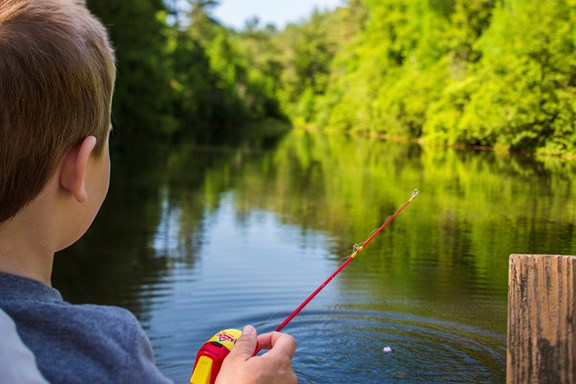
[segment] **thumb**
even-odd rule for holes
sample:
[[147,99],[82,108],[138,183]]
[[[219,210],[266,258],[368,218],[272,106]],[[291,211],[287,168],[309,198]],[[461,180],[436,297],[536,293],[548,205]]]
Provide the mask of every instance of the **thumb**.
[[237,357],[242,357],[246,360],[252,357],[256,348],[257,344],[257,333],[255,328],[250,325],[246,325],[243,329],[242,333],[235,343],[234,347],[230,353],[230,355],[233,355]]

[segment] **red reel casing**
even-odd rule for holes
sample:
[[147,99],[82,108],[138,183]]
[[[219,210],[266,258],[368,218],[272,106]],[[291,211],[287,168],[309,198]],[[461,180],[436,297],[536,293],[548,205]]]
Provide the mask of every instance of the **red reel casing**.
[[227,329],[219,332],[215,335],[202,346],[198,352],[190,380],[190,384],[213,384],[225,358],[231,351],[237,339],[241,335],[241,331],[237,329]]

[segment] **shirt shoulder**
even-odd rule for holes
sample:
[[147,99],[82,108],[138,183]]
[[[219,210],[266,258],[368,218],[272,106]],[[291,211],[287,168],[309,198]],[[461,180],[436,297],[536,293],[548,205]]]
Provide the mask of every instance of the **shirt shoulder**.
[[[13,319],[23,343],[35,354],[38,367],[48,381],[61,383],[92,382],[122,383],[127,382],[154,383],[170,383],[156,367],[151,346],[148,338],[135,316],[124,308],[88,304],[74,305],[63,300],[58,291],[46,286],[37,286],[38,282],[18,281],[8,295],[0,295],[0,308],[4,309]],[[6,292],[2,287],[0,275],[0,293]],[[19,290],[21,295],[13,295]]]

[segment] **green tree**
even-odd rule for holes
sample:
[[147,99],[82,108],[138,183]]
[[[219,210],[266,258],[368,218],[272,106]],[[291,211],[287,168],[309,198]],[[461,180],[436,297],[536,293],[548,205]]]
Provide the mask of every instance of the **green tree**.
[[283,86],[281,79],[284,69],[284,65],[279,58],[282,52],[274,42],[278,35],[278,31],[272,23],[261,27],[259,18],[255,17],[247,20],[244,28],[237,34],[234,42],[243,58],[249,84],[249,96],[246,101],[256,119],[271,118],[285,120],[286,118],[281,109],[278,96]]
[[[450,85],[444,89],[442,97],[431,108],[424,129],[426,137],[438,141],[508,148],[512,150],[539,151],[554,153],[575,153],[574,120],[575,116],[574,71],[575,58],[574,51],[574,7],[564,1],[550,0],[536,3],[522,0],[509,0],[499,3],[493,8],[488,4],[482,4],[484,10],[475,13],[480,17],[468,24],[476,27],[467,29],[469,38],[461,38],[451,57],[458,57],[458,52],[473,52],[466,68],[453,77]],[[489,10],[492,15],[488,24],[486,15]],[[469,42],[462,44],[463,39]]]
[[167,58],[166,45],[168,29],[166,22],[167,10],[162,0],[126,0],[120,1],[98,0],[88,0],[87,5],[95,14],[99,16],[107,27],[116,50],[118,73],[113,106],[113,124],[118,125],[115,134],[122,141],[152,135],[168,135],[172,133],[176,125],[171,112],[172,96],[169,85],[170,71]]
[[336,52],[335,36],[331,17],[329,13],[314,10],[309,19],[298,25],[289,25],[276,41],[283,53],[282,61],[284,68],[281,80],[283,85],[279,95],[282,106],[293,119],[298,123],[306,124],[314,121],[317,112],[316,99],[325,92],[330,71],[330,64]]
[[485,140],[483,144],[504,146],[513,149],[538,150],[553,152],[576,152],[575,126],[576,110],[575,78],[576,68],[575,25],[576,5],[562,0],[549,0],[541,2],[533,2],[526,0],[509,0],[499,5],[495,10],[490,28],[478,43],[483,56],[476,73],[479,84],[464,112],[461,126],[466,138],[479,138]]

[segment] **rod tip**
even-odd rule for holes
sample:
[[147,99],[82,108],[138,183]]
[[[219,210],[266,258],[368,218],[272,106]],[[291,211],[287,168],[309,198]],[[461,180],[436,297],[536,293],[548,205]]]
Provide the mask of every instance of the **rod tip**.
[[420,191],[418,189],[414,189],[412,193],[411,199],[413,199],[419,195]]

